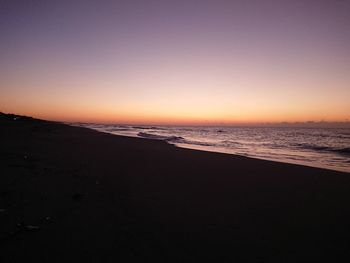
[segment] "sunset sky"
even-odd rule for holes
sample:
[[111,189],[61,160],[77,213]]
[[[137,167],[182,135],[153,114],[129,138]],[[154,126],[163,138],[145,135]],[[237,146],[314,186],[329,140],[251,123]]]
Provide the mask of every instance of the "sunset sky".
[[0,2],[0,111],[26,115],[52,120],[68,121],[155,124],[222,124],[297,121],[350,121],[350,1],[321,0],[289,1],[232,1],[227,0],[147,1],[26,1],[6,0]]

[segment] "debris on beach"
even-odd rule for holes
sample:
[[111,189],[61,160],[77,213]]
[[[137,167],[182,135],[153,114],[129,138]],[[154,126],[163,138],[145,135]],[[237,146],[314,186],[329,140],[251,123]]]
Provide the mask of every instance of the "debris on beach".
[[40,227],[39,226],[31,225],[26,225],[22,222],[21,222],[17,224],[17,227],[22,230],[31,231],[36,231],[40,229]]
[[28,225],[24,227],[26,228],[25,229],[29,231],[35,231],[41,229],[39,228],[41,227],[32,225]]
[[74,200],[78,200],[82,198],[82,194],[80,193],[76,193],[72,195],[72,199]]
[[47,223],[53,223],[54,222],[52,218],[53,217],[47,216],[46,215],[45,220]]

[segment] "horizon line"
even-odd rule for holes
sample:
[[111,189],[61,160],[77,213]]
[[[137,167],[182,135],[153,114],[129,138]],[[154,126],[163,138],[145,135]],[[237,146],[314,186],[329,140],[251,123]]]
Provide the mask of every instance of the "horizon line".
[[350,128],[350,121],[347,120],[343,121],[327,121],[323,120],[315,121],[311,120],[307,121],[287,121],[265,122],[251,121],[253,122],[217,122],[213,121],[203,122],[181,122],[177,123],[171,122],[167,123],[155,122],[135,122],[101,121],[94,121],[74,120],[51,118],[44,118],[35,116],[31,116],[14,113],[7,113],[0,111],[0,114],[11,115],[16,115],[16,116],[32,118],[42,120],[59,122],[71,124],[89,124],[112,125],[137,126],[191,126],[220,127],[285,127],[302,127],[329,128]]

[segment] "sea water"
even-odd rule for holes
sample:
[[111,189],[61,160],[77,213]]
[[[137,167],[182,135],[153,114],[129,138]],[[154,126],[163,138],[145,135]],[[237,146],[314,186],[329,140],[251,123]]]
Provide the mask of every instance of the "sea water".
[[100,131],[118,135],[144,138],[162,140],[180,147],[216,152],[234,154],[262,159],[299,164],[341,171],[350,172],[350,128],[306,128],[284,127],[221,127],[159,126],[106,125],[98,124],[76,124],[76,125],[94,129]]

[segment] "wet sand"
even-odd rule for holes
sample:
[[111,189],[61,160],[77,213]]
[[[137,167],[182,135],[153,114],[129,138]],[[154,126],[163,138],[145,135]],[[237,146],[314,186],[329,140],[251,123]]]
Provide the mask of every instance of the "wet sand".
[[0,161],[1,165],[0,188],[0,262],[9,262],[194,262],[337,262],[350,260],[350,174],[328,170],[261,160],[232,155],[177,148],[162,141],[117,136],[63,124],[0,114]]

